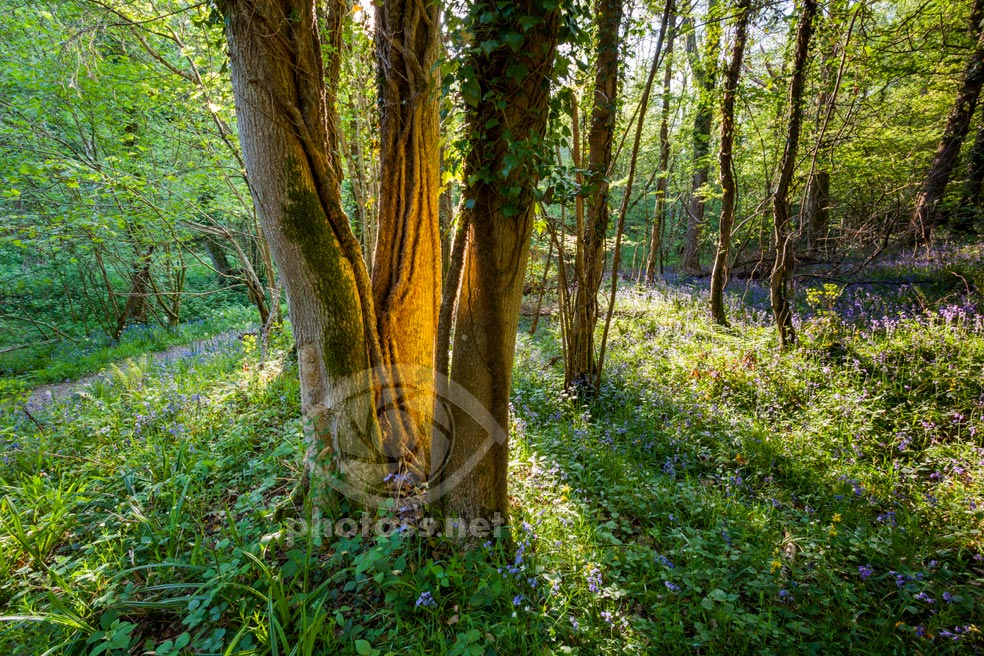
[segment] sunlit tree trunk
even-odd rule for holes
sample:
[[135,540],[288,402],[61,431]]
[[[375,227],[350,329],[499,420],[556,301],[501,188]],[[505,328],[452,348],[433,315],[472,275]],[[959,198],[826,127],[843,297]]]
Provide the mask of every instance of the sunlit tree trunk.
[[476,518],[494,520],[496,513],[505,518],[508,510],[507,481],[510,388],[514,348],[534,214],[533,191],[538,179],[538,154],[545,131],[551,78],[560,14],[557,4],[540,0],[527,0],[506,16],[495,3],[478,1],[471,9],[471,31],[477,44],[512,31],[524,37],[516,51],[503,44],[487,53],[478,47],[470,51],[464,64],[473,71],[481,92],[466,112],[466,129],[471,141],[465,160],[462,218],[468,230],[453,340],[451,378],[488,411],[497,428],[491,431],[460,406],[451,407],[455,432],[447,470],[453,478],[441,484],[453,485],[452,493],[444,497],[446,515],[469,521]]
[[588,193],[583,231],[578,237],[578,248],[582,248],[584,275],[578,282],[575,300],[573,329],[570,339],[565,377],[568,386],[586,387],[596,374],[596,359],[594,334],[599,315],[598,295],[605,264],[605,246],[609,220],[609,178],[612,167],[612,148],[617,112],[618,83],[620,74],[619,33],[623,13],[622,0],[598,0],[596,7],[598,18],[598,33],[596,67],[591,124],[588,136]]
[[389,457],[413,461],[410,466],[423,476],[429,467],[427,452],[433,408],[433,394],[424,393],[432,384],[442,279],[439,209],[440,181],[439,108],[441,82],[436,64],[439,46],[439,3],[422,0],[388,0],[376,6],[376,53],[379,83],[380,129],[380,186],[378,228],[372,271],[373,288],[382,360],[397,385],[410,385],[421,392],[399,398],[400,412],[387,413],[383,421]]
[[930,241],[937,216],[938,204],[942,199],[954,168],[958,161],[962,143],[968,132],[984,80],[984,0],[975,0],[971,14],[970,32],[975,45],[967,65],[966,72],[953,107],[948,117],[946,127],[927,175],[916,197],[915,207],[910,224],[910,230],[918,243],[926,243]]
[[807,67],[807,62],[814,21],[818,8],[817,0],[803,0],[796,38],[788,96],[787,121],[788,130],[772,200],[774,227],[774,245],[776,256],[770,279],[770,300],[780,339],[780,346],[785,347],[795,343],[796,337],[792,319],[791,302],[789,296],[789,283],[793,244],[788,194],[794,171],[802,120],[802,99]]
[[750,0],[736,0],[735,39],[728,68],[725,76],[721,109],[721,134],[719,158],[719,173],[722,190],[722,204],[718,242],[711,276],[710,295],[712,319],[718,324],[728,325],[723,294],[728,274],[728,263],[735,212],[737,189],[734,173],[735,103],[746,42],[750,10]]

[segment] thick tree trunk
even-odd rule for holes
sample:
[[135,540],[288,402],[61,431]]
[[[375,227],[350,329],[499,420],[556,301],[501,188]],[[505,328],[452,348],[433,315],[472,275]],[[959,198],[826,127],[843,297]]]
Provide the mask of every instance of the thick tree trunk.
[[[695,35],[692,29],[687,38],[687,50],[691,57],[695,85],[698,95],[697,104],[692,131],[692,162],[691,195],[687,208],[687,223],[681,260],[683,271],[689,275],[703,275],[700,259],[700,245],[705,216],[706,199],[704,189],[709,179],[711,134],[713,118],[713,98],[717,80],[717,62],[720,45],[721,30],[719,21],[713,17],[707,22],[703,53],[698,56]],[[716,0],[708,0],[708,16],[712,16],[717,5]]]
[[[378,466],[381,444],[369,369],[381,361],[369,279],[358,243],[343,212],[339,193],[340,163],[337,147],[334,97],[327,93],[338,81],[337,55],[324,66],[313,0],[224,0],[220,5],[226,19],[233,88],[244,159],[260,221],[287,292],[291,322],[298,351],[302,412],[309,443],[309,465],[313,471],[337,466],[336,453],[345,451],[352,475],[382,479],[385,469]],[[327,16],[328,52],[339,53],[343,5],[331,5]],[[362,420],[342,426],[336,411],[344,403],[349,415]],[[337,383],[349,380],[344,399]]]
[[596,374],[596,361],[594,334],[599,315],[598,295],[605,265],[605,247],[609,218],[609,178],[612,166],[612,148],[617,112],[618,83],[620,74],[619,33],[623,11],[622,0],[598,0],[596,6],[598,17],[598,35],[593,107],[588,137],[589,153],[587,186],[588,190],[587,207],[583,232],[578,235],[578,247],[583,251],[584,277],[578,280],[574,311],[575,318],[567,359],[566,373],[567,385],[582,388],[588,387]]
[[487,412],[491,425],[481,423],[463,404],[452,404],[454,438],[440,492],[451,490],[444,498],[446,515],[464,520],[506,518],[508,509],[507,482],[509,409],[512,366],[524,276],[534,215],[533,194],[540,167],[536,155],[545,131],[553,60],[556,48],[560,13],[555,3],[527,0],[506,16],[495,3],[479,1],[472,6],[470,30],[477,44],[510,32],[522,35],[523,41],[515,50],[504,44],[488,53],[477,47],[470,51],[464,64],[473,70],[481,93],[465,115],[471,142],[465,161],[463,219],[469,228],[460,293],[458,297],[451,368],[452,385],[459,385]]
[[728,276],[728,263],[735,212],[737,189],[733,168],[734,160],[735,123],[734,119],[735,103],[746,42],[750,10],[750,0],[736,0],[736,10],[735,39],[724,83],[721,114],[721,139],[719,157],[719,175],[723,194],[718,243],[711,277],[710,294],[712,319],[719,325],[728,325],[723,294]]
[[802,120],[802,97],[806,76],[807,62],[814,21],[817,11],[817,0],[804,0],[797,29],[792,74],[789,85],[787,118],[788,132],[780,164],[778,178],[772,200],[774,224],[774,245],[776,257],[770,280],[770,300],[782,347],[794,344],[796,339],[789,296],[789,269],[791,265],[793,243],[788,201],[788,192],[793,176]]
[[938,204],[942,199],[954,168],[957,164],[962,143],[968,132],[984,81],[984,0],[975,0],[971,15],[970,33],[975,45],[968,63],[964,79],[950,114],[935,156],[916,199],[915,207],[910,224],[910,230],[918,243],[929,243],[937,218]]
[[395,397],[400,412],[387,412],[382,420],[388,457],[401,460],[424,479],[429,469],[428,451],[434,407],[433,378],[442,279],[439,210],[440,181],[439,106],[441,87],[437,63],[439,43],[439,3],[422,0],[388,0],[376,6],[376,51],[379,83],[380,125],[380,187],[378,228],[372,273],[374,298],[383,364],[390,369],[396,386],[409,386],[418,393]]
[[656,202],[650,236],[649,253],[646,265],[646,278],[648,283],[653,284],[659,267],[659,256],[662,246],[661,239],[666,218],[666,199],[668,187],[671,146],[669,136],[669,130],[671,99],[671,88],[673,73],[673,46],[675,38],[675,17],[671,16],[670,32],[668,36],[666,60],[663,80],[660,130],[659,134],[660,152],[657,175]]

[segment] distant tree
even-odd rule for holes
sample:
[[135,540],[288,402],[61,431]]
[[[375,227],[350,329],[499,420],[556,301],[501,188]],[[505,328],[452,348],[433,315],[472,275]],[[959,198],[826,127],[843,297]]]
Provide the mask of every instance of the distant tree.
[[690,200],[686,207],[686,228],[681,259],[682,270],[689,275],[703,275],[703,270],[700,263],[700,248],[705,216],[710,168],[711,139],[714,110],[714,95],[717,84],[720,43],[722,33],[717,0],[709,0],[702,48],[698,50],[697,37],[691,21],[691,27],[688,33],[686,43],[696,89],[696,105],[691,132],[692,166]]
[[778,328],[781,347],[796,343],[796,335],[792,320],[792,310],[789,295],[789,282],[793,243],[788,194],[795,167],[802,121],[802,98],[814,21],[818,7],[818,0],[803,0],[796,35],[787,102],[787,131],[777,179],[772,196],[775,260],[770,279],[770,299],[774,317]]
[[984,0],[975,0],[971,13],[969,31],[974,44],[972,52],[967,62],[965,74],[954,104],[947,119],[945,128],[932,162],[916,198],[915,206],[910,223],[910,231],[919,243],[928,243],[931,239],[934,225],[937,221],[937,210],[953,171],[958,161],[962,143],[968,132],[984,81]]
[[725,74],[721,110],[721,139],[719,155],[719,178],[723,193],[719,235],[712,273],[710,290],[712,319],[718,324],[727,325],[727,320],[722,293],[727,282],[727,271],[734,218],[737,191],[734,173],[735,102],[747,38],[747,30],[750,12],[750,0],[736,0],[735,36],[729,64]]

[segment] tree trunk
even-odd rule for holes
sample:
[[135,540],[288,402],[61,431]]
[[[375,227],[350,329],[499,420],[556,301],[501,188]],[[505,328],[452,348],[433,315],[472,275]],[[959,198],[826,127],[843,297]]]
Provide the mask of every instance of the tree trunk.
[[949,117],[942,137],[932,163],[916,199],[915,207],[910,224],[910,231],[918,243],[929,244],[933,229],[938,218],[938,205],[944,194],[952,172],[957,163],[962,143],[968,132],[973,114],[984,82],[984,0],[975,0],[971,14],[970,34],[975,45],[967,67],[964,79]]
[[[349,474],[381,478],[385,475],[378,465],[381,443],[369,370],[381,360],[369,279],[357,240],[341,207],[334,96],[329,92],[337,85],[343,5],[329,5],[326,32],[333,41],[327,50],[335,55],[324,66],[313,0],[225,0],[219,5],[225,16],[236,110],[244,159],[260,221],[287,292],[290,316],[298,352],[302,413],[309,444],[308,471],[316,474],[342,464],[335,456],[344,451]],[[335,411],[346,402],[351,417],[363,420],[343,426]],[[342,380],[355,381],[346,391],[345,399],[338,385]]]
[[808,181],[808,186],[806,194],[806,205],[804,209],[806,217],[806,230],[809,237],[808,243],[811,251],[815,253],[825,244],[828,229],[831,199],[830,192],[830,173],[825,170],[818,170],[813,173]]
[[984,123],[978,127],[972,149],[969,156],[967,176],[964,184],[961,202],[961,213],[953,228],[959,232],[967,232],[971,230],[976,219],[981,215],[981,202],[984,198],[984,156]]
[[508,509],[507,480],[510,385],[523,282],[534,215],[533,194],[540,168],[538,153],[545,132],[552,66],[556,47],[560,14],[556,4],[532,1],[507,15],[493,2],[478,0],[471,8],[471,31],[477,44],[511,32],[524,38],[515,50],[504,44],[488,52],[476,46],[469,51],[464,65],[472,70],[480,92],[469,104],[465,125],[471,142],[465,160],[464,177],[466,181],[462,217],[469,229],[457,309],[451,367],[452,385],[458,385],[489,413],[490,425],[484,425],[461,404],[452,404],[454,437],[439,494],[452,488],[454,493],[444,497],[446,516],[470,520],[506,518]]
[[727,282],[731,239],[734,220],[737,189],[733,168],[734,164],[733,152],[735,137],[735,103],[746,42],[750,10],[750,0],[736,0],[737,13],[735,28],[735,40],[724,84],[721,114],[721,139],[719,156],[720,182],[723,191],[719,236],[711,278],[710,292],[712,320],[721,325],[728,325],[724,303],[723,292]]
[[225,284],[227,278],[234,276],[235,274],[223,247],[214,240],[207,237],[202,240],[213,267],[217,273],[220,284]]
[[400,411],[387,412],[382,420],[388,455],[391,459],[410,460],[409,468],[422,478],[429,469],[430,422],[434,413],[433,378],[435,366],[435,343],[441,298],[441,244],[439,214],[440,177],[439,106],[441,87],[437,63],[439,43],[439,3],[416,0],[387,0],[375,7],[376,53],[379,83],[380,127],[380,188],[377,238],[373,261],[372,280],[382,361],[391,371],[395,385],[415,388],[419,393],[394,397]]
[[706,198],[704,188],[709,179],[711,133],[713,118],[713,97],[717,79],[717,60],[720,47],[721,28],[719,20],[713,16],[717,4],[717,0],[708,0],[708,16],[703,53],[698,57],[695,34],[692,29],[687,38],[687,50],[691,57],[695,85],[698,95],[697,104],[692,131],[692,163],[691,196],[687,208],[687,222],[681,262],[683,270],[688,275],[703,275],[700,259],[700,244],[705,215]]
[[598,17],[598,35],[593,106],[588,141],[588,198],[583,232],[577,235],[578,247],[583,250],[584,278],[578,280],[574,312],[575,318],[565,370],[567,387],[588,388],[596,373],[596,361],[594,334],[599,315],[598,296],[605,264],[605,245],[609,220],[609,178],[612,167],[612,148],[617,112],[618,83],[620,74],[619,45],[619,32],[623,11],[622,0],[598,0],[596,6]]
[[659,135],[660,151],[657,176],[656,203],[650,237],[649,254],[646,265],[646,279],[649,284],[654,283],[659,263],[659,254],[662,247],[661,240],[664,225],[666,221],[666,199],[668,187],[670,153],[671,149],[669,133],[671,98],[671,88],[673,73],[673,46],[675,38],[675,16],[671,16],[670,31],[668,37],[666,59],[662,90],[661,122]]
[[133,263],[129,292],[125,303],[117,318],[116,324],[111,336],[114,341],[119,341],[128,321],[131,317],[138,322],[146,320],[148,291],[150,280],[150,269],[154,248],[150,247],[145,255],[140,257]]
[[815,16],[817,12],[817,0],[804,0],[797,30],[793,64],[788,93],[787,136],[779,169],[779,174],[772,200],[774,224],[774,245],[776,257],[770,280],[770,300],[782,347],[794,344],[796,339],[789,296],[789,269],[791,265],[793,243],[788,198],[788,192],[793,176],[802,120],[802,95],[806,77],[807,61]]

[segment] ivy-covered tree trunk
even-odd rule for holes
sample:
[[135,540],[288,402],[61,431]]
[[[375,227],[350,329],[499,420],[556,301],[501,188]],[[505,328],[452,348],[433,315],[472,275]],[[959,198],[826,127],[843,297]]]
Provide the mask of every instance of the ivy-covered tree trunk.
[[717,82],[717,61],[720,49],[721,30],[720,22],[716,16],[717,0],[709,0],[703,52],[698,56],[695,34],[692,27],[687,39],[687,50],[691,59],[694,79],[698,95],[692,130],[692,157],[691,196],[686,208],[686,229],[681,260],[683,271],[689,275],[703,275],[703,270],[700,263],[700,245],[705,217],[706,199],[705,187],[709,180],[711,136],[713,119],[714,93]]
[[962,84],[953,107],[948,117],[944,132],[929,170],[916,198],[915,208],[910,223],[910,230],[918,243],[929,243],[937,217],[938,204],[942,199],[954,168],[958,161],[962,143],[968,132],[984,81],[984,0],[975,0],[971,14],[970,32],[974,45]]
[[750,0],[736,0],[735,5],[737,11],[734,42],[729,65],[725,76],[721,110],[721,139],[719,157],[719,173],[722,190],[722,205],[718,243],[711,278],[710,291],[712,320],[721,325],[727,325],[723,294],[727,279],[727,270],[735,212],[737,186],[733,170],[734,162],[735,123],[734,119],[735,103],[746,42],[750,10]]
[[789,273],[792,261],[793,244],[788,194],[794,171],[802,122],[802,96],[806,77],[807,63],[814,21],[818,5],[817,0],[803,0],[797,31],[788,94],[787,124],[788,130],[775,189],[772,198],[774,229],[775,262],[770,276],[770,300],[779,333],[780,345],[785,347],[795,343],[796,339],[789,296]]
[[568,387],[587,388],[596,375],[596,358],[594,336],[599,316],[598,295],[605,266],[605,247],[609,218],[609,178],[612,166],[612,146],[617,115],[617,99],[620,70],[619,47],[619,33],[623,11],[622,0],[597,0],[598,27],[596,69],[591,124],[588,136],[588,177],[586,184],[588,191],[585,218],[582,234],[577,235],[577,257],[583,261],[583,274],[577,281],[573,321],[565,365],[565,382]]
[[452,383],[458,385],[486,409],[495,427],[485,426],[459,404],[452,404],[452,414],[455,431],[445,480],[441,484],[454,492],[444,497],[446,515],[464,520],[506,518],[508,509],[507,482],[510,385],[523,284],[534,217],[534,189],[538,180],[543,144],[560,15],[557,3],[547,0],[526,0],[504,3],[485,0],[472,5],[470,30],[477,44],[510,34],[521,35],[521,43],[503,44],[487,52],[476,46],[468,52],[464,71],[478,84],[477,93],[470,94],[465,126],[471,143],[465,159],[462,219],[468,230],[454,332],[451,368]]

